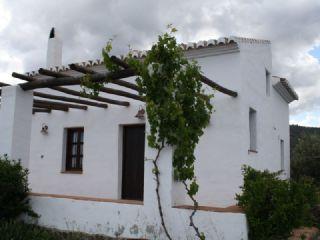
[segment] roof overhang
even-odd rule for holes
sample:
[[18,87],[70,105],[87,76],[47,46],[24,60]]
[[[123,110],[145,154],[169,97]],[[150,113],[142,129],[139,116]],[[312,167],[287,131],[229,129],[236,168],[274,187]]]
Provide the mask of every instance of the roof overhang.
[[272,85],[275,89],[280,95],[287,103],[290,103],[295,100],[298,100],[299,98],[297,94],[290,84],[287,79],[283,78],[273,77],[276,79],[276,83]]

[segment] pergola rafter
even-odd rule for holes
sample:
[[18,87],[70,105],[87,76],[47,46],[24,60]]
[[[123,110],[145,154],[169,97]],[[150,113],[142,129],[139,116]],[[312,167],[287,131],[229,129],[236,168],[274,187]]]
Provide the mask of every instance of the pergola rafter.
[[59,100],[59,101],[70,102],[92,106],[102,108],[108,108],[108,105],[106,104],[101,103],[97,102],[90,101],[74,98],[67,97],[50,94],[39,92],[34,92],[33,95],[37,97],[48,99]]
[[44,100],[34,99],[34,104],[40,104],[56,106],[60,106],[69,108],[73,108],[78,109],[87,110],[88,108],[87,106],[74,104],[67,103],[63,103],[54,101],[50,101]]
[[34,114],[38,112],[47,113],[51,113],[51,109],[41,108],[33,108],[32,113]]
[[37,103],[33,103],[33,108],[39,108],[53,110],[58,110],[68,112],[69,110],[69,108],[64,106],[55,105],[51,104]]

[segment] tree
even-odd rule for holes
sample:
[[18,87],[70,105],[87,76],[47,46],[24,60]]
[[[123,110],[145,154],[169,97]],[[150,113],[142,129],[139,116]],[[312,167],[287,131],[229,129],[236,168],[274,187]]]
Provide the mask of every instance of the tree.
[[297,143],[293,150],[291,166],[291,177],[297,180],[304,176],[312,177],[317,184],[320,185],[320,136],[315,134],[311,134],[309,135],[305,134],[300,138],[299,138]]

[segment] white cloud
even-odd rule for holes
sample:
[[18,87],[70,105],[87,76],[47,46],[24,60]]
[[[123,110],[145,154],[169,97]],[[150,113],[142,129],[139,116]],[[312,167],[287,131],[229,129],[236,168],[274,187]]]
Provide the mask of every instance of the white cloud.
[[0,24],[0,32],[8,25],[11,19],[11,15],[10,13],[0,1],[0,14],[1,18],[0,19],[1,19]]
[[317,114],[320,106],[320,63],[309,54],[310,50],[320,43],[320,0],[285,0],[280,3],[276,0],[230,0],[226,1],[210,0],[197,1],[175,0],[164,0],[160,1],[152,0],[105,0],[71,0],[67,1],[59,0],[52,1],[34,0],[0,0],[0,61],[1,77],[13,71],[28,71],[36,69],[45,64],[46,45],[49,31],[52,26],[57,27],[64,41],[63,63],[100,58],[101,49],[110,37],[117,36],[114,43],[116,53],[126,53],[129,44],[135,49],[145,49],[156,39],[156,35],[165,29],[166,24],[171,23],[179,29],[178,40],[185,42],[234,35],[268,39],[272,41],[274,75],[286,76],[300,95],[300,101],[292,104],[291,113],[293,117],[306,113]]
[[319,127],[320,127],[320,109],[318,109],[318,112],[308,113],[304,113],[293,116],[290,120],[290,124],[296,124],[304,126]]

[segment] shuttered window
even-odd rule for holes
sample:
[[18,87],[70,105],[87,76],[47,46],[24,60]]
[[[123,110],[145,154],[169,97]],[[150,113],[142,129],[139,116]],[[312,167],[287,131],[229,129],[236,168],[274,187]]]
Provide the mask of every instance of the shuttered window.
[[83,153],[83,143],[84,143],[83,139],[84,133],[84,129],[82,128],[70,128],[68,129],[67,130],[67,141],[66,162],[66,171],[82,171]]

